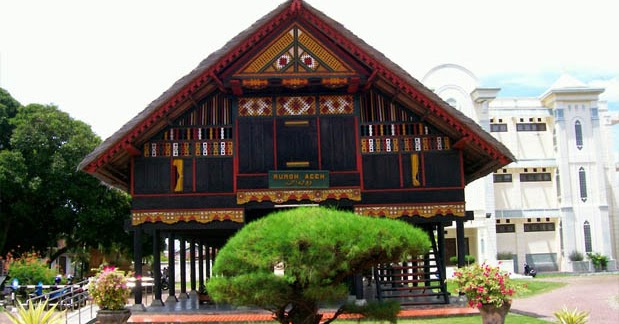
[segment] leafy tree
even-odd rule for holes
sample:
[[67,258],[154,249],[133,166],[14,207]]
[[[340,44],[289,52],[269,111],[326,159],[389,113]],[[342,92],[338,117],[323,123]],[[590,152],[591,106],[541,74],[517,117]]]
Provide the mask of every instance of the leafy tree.
[[10,135],[12,132],[12,127],[8,121],[15,116],[17,112],[18,107],[21,107],[20,103],[10,96],[10,94],[4,89],[0,88],[0,150],[8,147],[10,139]]
[[[207,288],[214,300],[228,302],[239,305],[252,305],[271,311],[280,323],[319,323],[322,317],[318,312],[320,302],[338,302],[344,299],[348,293],[346,278],[378,264],[398,261],[427,252],[431,246],[428,236],[421,230],[401,221],[360,216],[348,212],[322,208],[300,208],[276,213],[248,224],[226,243],[218,254],[213,267],[214,276],[210,279]],[[284,270],[282,275],[274,273],[275,266],[282,266]],[[335,317],[345,311],[342,306]]]
[[[55,247],[58,239],[64,239],[67,246],[50,256],[50,260],[69,249],[76,248],[80,249],[110,247],[113,242],[119,242],[125,246],[130,246],[130,236],[123,231],[124,222],[130,214],[130,198],[123,192],[103,185],[97,179],[77,170],[78,163],[100,143],[100,139],[95,135],[87,124],[73,119],[53,105],[32,104],[18,107],[5,128],[0,122],[0,140],[6,137],[10,139],[0,152],[0,254],[13,250],[18,253],[26,251],[47,251],[47,247]],[[15,102],[4,92],[0,92],[0,103],[14,108]]]

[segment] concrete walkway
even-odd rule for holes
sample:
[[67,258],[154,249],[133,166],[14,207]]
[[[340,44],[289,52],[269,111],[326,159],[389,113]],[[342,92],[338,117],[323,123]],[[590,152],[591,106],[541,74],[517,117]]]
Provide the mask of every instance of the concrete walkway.
[[[589,319],[589,323],[601,324],[615,324],[619,323],[619,273],[610,274],[596,273],[594,274],[549,278],[543,278],[544,281],[564,282],[568,284],[563,287],[544,294],[514,300],[512,305],[511,312],[540,318],[546,320],[556,322],[554,312],[561,310],[564,306],[571,310],[575,309],[587,311],[590,315]],[[537,277],[535,280],[542,280]]]

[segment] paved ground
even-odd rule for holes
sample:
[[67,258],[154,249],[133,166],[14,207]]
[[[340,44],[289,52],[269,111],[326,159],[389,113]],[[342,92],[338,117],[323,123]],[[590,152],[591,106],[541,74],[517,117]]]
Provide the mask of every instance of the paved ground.
[[576,276],[551,278],[544,278],[545,281],[568,282],[566,286],[552,291],[548,293],[527,298],[514,300],[511,310],[512,312],[534,316],[550,321],[554,321],[554,317],[553,313],[559,310],[564,306],[571,310],[576,309],[588,311],[590,315],[589,323],[596,324],[615,324],[619,323],[619,275],[615,274],[613,275],[593,274]]
[[[614,274],[599,274],[550,278],[543,279],[549,281],[568,282],[566,286],[552,291],[548,293],[528,298],[514,300],[511,312],[537,317],[556,323],[553,313],[566,306],[570,309],[578,308],[589,312],[590,316],[589,324],[619,324],[619,274]],[[268,320],[271,315],[259,314],[214,314],[194,314],[202,317],[199,321],[206,322],[222,322],[233,321],[248,322],[258,320]],[[419,309],[407,311],[406,317],[426,316],[446,316],[458,314],[477,313],[475,309],[454,307],[441,309]],[[154,314],[146,312],[141,314],[137,313],[132,317],[134,323],[149,321],[154,322],[166,322],[172,319],[179,320],[179,314],[174,315]],[[0,324],[11,324],[3,313],[0,313]],[[186,318],[191,321],[197,318]],[[162,318],[153,318],[159,316]]]

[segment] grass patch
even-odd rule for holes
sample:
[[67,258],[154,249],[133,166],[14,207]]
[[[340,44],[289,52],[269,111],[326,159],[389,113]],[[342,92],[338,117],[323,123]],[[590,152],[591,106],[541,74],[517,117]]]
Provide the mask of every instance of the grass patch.
[[551,272],[549,273],[538,273],[536,277],[536,279],[552,278],[563,277],[571,277],[576,275],[572,273],[558,272]]
[[558,282],[544,281],[539,279],[517,279],[513,280],[519,284],[525,285],[528,290],[517,294],[516,298],[525,298],[541,294],[546,293],[555,289],[560,288],[568,284],[564,282]]

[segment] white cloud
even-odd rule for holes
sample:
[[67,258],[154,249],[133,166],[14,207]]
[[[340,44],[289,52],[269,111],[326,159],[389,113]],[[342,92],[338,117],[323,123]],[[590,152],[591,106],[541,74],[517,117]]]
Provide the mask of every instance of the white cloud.
[[[605,90],[600,96],[600,100],[605,100],[609,102],[609,106],[614,104],[616,109],[619,110],[619,77],[614,77],[614,78],[603,80],[593,80],[588,83],[589,86],[599,88],[604,88]],[[613,108],[612,106],[608,108]]]

